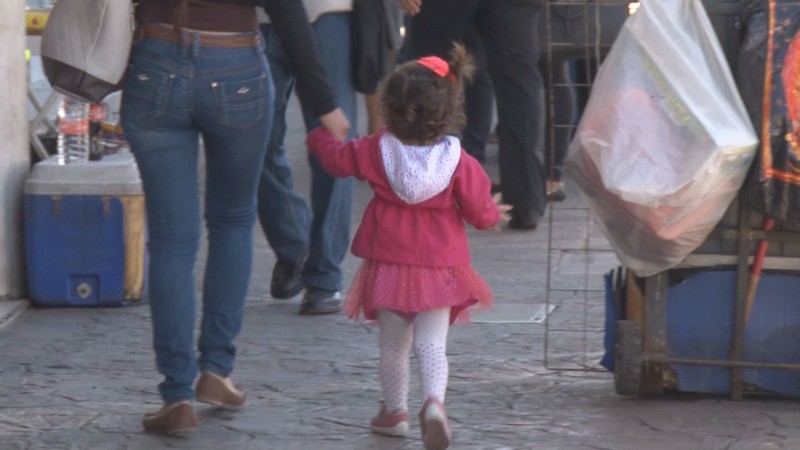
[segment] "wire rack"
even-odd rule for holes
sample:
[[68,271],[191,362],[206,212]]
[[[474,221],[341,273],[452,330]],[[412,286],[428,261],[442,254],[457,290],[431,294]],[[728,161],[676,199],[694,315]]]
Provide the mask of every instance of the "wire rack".
[[[545,322],[544,351],[544,366],[551,370],[606,371],[599,363],[604,352],[605,288],[603,274],[619,264],[613,251],[594,220],[591,211],[566,178],[568,196],[565,201],[552,204],[548,211],[547,266],[545,308],[549,313]],[[629,13],[638,7],[638,2],[627,0],[547,0],[543,22],[541,66],[545,83],[546,109],[546,173],[551,179],[556,169],[556,155],[558,151],[566,152],[563,138],[558,140],[558,133],[568,133],[570,137],[577,126],[577,114],[565,114],[559,110],[567,101],[579,105],[589,96],[595,74]],[[567,61],[574,61],[571,65],[572,75],[582,71],[583,79],[564,80]],[[571,91],[575,99],[566,101],[563,93]]]

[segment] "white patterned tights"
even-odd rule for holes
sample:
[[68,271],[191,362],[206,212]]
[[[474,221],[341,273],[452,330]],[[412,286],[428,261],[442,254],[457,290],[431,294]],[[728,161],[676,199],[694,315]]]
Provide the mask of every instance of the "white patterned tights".
[[447,333],[449,329],[450,307],[425,311],[417,314],[413,322],[389,310],[378,310],[377,315],[380,332],[380,354],[379,373],[384,399],[384,408],[388,411],[408,411],[409,355],[413,335],[414,350],[418,363],[420,381],[423,393],[423,400],[433,397],[444,403],[449,369],[446,354]]

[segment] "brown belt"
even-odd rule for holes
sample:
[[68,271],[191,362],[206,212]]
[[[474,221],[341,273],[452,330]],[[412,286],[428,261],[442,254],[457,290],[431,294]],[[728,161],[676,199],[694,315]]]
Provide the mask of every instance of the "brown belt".
[[259,34],[255,32],[251,34],[227,33],[218,33],[184,29],[184,35],[179,35],[171,26],[151,25],[147,24],[139,27],[137,32],[140,37],[145,36],[177,43],[187,43],[192,42],[186,32],[198,35],[198,45],[202,47],[227,48],[243,48],[255,46],[260,42]]

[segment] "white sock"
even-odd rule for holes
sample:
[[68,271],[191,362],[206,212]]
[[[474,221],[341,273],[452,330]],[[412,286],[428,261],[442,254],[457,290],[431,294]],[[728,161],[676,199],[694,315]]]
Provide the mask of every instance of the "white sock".
[[423,400],[433,397],[444,403],[449,373],[449,366],[446,354],[447,335],[449,330],[450,308],[446,307],[425,311],[418,314],[414,321],[414,348],[419,367],[419,374],[423,395]]
[[376,314],[380,331],[380,352],[379,375],[384,398],[384,408],[388,411],[408,411],[407,401],[408,397],[409,371],[409,356],[412,339],[412,324],[405,318],[389,310],[379,309]]

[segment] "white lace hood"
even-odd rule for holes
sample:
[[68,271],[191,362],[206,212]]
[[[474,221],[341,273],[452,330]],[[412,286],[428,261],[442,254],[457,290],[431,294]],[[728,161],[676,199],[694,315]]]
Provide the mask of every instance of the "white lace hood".
[[442,192],[449,186],[451,179],[460,159],[461,149],[459,138],[452,136],[447,136],[443,141],[427,146],[414,146],[403,144],[396,136],[387,132],[380,138],[380,146],[383,163],[391,188],[398,197],[407,203],[412,204],[420,203],[432,198]]

